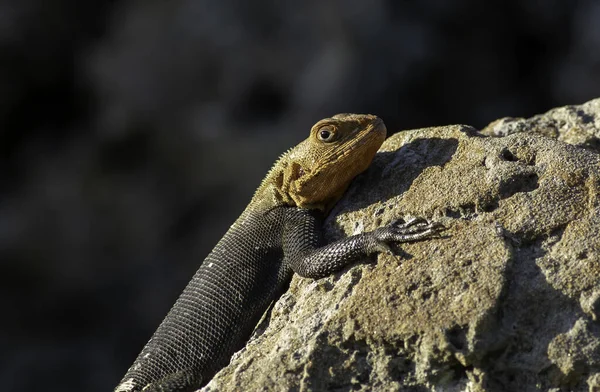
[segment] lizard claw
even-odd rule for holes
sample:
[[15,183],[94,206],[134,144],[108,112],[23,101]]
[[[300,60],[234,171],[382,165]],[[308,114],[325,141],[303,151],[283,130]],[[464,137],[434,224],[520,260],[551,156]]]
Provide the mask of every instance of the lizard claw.
[[387,242],[411,242],[429,238],[445,229],[445,226],[437,222],[429,222],[422,218],[412,218],[407,221],[399,220],[393,222],[387,226],[376,230],[380,241]]
[[409,227],[418,224],[423,223],[427,223],[427,222],[424,218],[418,217],[412,217],[405,221],[402,219],[398,219],[393,222],[394,225]]
[[447,228],[439,222],[430,222],[422,218],[412,218],[406,221],[400,219],[395,221],[384,227],[379,228],[370,233],[374,241],[372,251],[379,253],[384,253],[397,258],[399,262],[400,260],[398,256],[391,247],[391,243],[401,243],[412,242],[434,237]]
[[410,228],[422,226],[428,224],[427,220],[423,218],[418,217],[414,217],[404,221],[403,219],[399,219],[394,221],[389,225],[398,229],[399,230],[407,230]]

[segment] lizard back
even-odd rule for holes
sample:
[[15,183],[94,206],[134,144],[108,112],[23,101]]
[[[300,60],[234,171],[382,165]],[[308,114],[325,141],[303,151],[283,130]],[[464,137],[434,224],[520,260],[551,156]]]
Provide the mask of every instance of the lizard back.
[[219,370],[227,364],[232,354],[241,348],[271,301],[276,298],[282,287],[291,277],[291,271],[282,265],[283,256],[281,242],[285,207],[276,207],[267,212],[245,211],[236,221],[203,262],[166,317],[124,377],[116,391],[139,391],[147,385],[154,383],[166,390],[179,390],[179,385],[195,388],[204,384]]

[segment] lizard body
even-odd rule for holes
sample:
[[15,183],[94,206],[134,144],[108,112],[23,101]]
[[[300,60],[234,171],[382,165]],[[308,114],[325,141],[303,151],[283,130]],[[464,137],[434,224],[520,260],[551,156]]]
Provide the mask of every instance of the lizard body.
[[170,392],[195,390],[208,382],[216,372],[226,365],[234,352],[243,347],[264,312],[288,285],[293,273],[312,278],[321,278],[371,254],[389,251],[388,243],[416,240],[430,236],[439,226],[422,221],[412,221],[402,225],[394,224],[327,244],[322,243],[321,226],[326,213],[340,198],[354,177],[367,169],[386,135],[386,127],[380,119],[371,115],[340,114],[320,121],[314,125],[307,139],[281,156],[264,179],[247,207],[203,262],[190,282],[124,377],[115,392],[159,391]]

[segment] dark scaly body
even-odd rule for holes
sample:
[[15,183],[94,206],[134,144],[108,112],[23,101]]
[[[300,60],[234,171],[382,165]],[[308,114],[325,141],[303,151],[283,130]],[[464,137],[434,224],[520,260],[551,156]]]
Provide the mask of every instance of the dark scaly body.
[[124,379],[133,378],[137,385],[144,386],[178,372],[182,378],[197,381],[190,383],[191,388],[200,385],[227,364],[233,352],[241,348],[264,312],[284,283],[290,277],[290,273],[282,264],[282,250],[281,243],[284,215],[284,210],[280,207],[267,212],[245,212],[236,222],[207,257],[194,276]]
[[[424,225],[401,238],[391,238],[393,229],[387,228],[346,238],[327,245],[322,245],[321,234],[322,221],[326,212],[342,195],[352,178],[367,168],[385,136],[385,128],[382,122],[373,115],[339,115],[316,124],[307,140],[283,155],[266,177],[247,208],[206,258],[171,310],[122,380],[115,391],[191,391],[203,385],[230,360],[231,355],[242,347],[270,303],[277,298],[287,286],[294,272],[306,277],[317,278],[326,276],[348,264],[370,254],[387,250],[386,242],[422,238],[433,227]],[[334,141],[319,140],[323,130],[337,132]]]

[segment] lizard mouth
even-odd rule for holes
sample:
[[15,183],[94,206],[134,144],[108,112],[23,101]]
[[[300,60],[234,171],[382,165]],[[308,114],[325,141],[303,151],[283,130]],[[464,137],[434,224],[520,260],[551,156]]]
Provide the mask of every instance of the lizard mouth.
[[357,149],[361,149],[366,144],[374,144],[373,148],[377,150],[384,141],[387,131],[383,120],[377,117],[362,131],[358,131],[363,135],[354,138],[350,144],[351,148],[343,148],[337,151],[328,159],[332,159],[336,160],[350,154],[355,155]]
[[383,120],[381,118],[377,117],[376,117],[373,122],[373,127],[376,128],[384,126]]
[[385,138],[387,131],[386,127],[382,119],[378,117],[373,121],[372,128],[369,132],[369,134],[376,132],[377,133],[381,133],[383,134],[383,138]]

